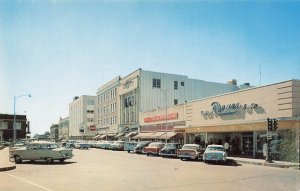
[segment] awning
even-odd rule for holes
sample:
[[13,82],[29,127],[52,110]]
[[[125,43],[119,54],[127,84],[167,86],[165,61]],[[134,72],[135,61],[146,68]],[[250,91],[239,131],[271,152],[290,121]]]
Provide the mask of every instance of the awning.
[[153,134],[148,137],[149,138],[157,139],[161,136],[165,135],[167,133],[165,132],[157,132]]
[[108,138],[109,137],[113,137],[116,136],[116,133],[107,133]]
[[147,138],[153,134],[153,132],[148,133],[150,132],[146,133],[140,133],[137,135],[131,138],[136,139],[143,139]]
[[106,137],[106,135],[102,135],[98,138],[102,139]]
[[170,139],[176,136],[178,133],[174,132],[167,132],[167,138]]
[[133,132],[131,132],[125,135],[124,137],[127,138],[131,137],[137,134],[137,132],[135,131]]
[[92,138],[92,139],[96,139],[100,137],[102,135],[97,135],[93,137]]
[[124,133],[118,133],[118,134],[114,136],[114,138],[118,138],[124,135]]

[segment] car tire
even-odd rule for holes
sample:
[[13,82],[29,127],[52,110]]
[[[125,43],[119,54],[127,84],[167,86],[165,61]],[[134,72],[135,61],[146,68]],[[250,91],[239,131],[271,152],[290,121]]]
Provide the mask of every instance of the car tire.
[[130,153],[130,150],[127,150],[128,153]]
[[151,154],[147,153],[147,157],[148,156]]
[[53,163],[54,162],[53,158],[49,157],[46,158],[46,163]]
[[65,160],[65,158],[61,158],[60,160],[59,158],[60,163],[63,163]]
[[15,163],[19,164],[20,162],[21,164],[22,160],[20,156],[19,155],[15,155],[14,157],[15,161]]

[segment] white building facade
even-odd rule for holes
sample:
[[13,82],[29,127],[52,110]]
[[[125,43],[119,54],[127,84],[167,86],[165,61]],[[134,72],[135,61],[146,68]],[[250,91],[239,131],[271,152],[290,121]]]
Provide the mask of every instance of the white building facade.
[[141,113],[146,111],[153,110],[160,108],[164,108],[180,104],[183,104],[188,101],[203,98],[228,92],[236,91],[240,89],[235,83],[231,84],[222,83],[208,82],[201,80],[191,79],[186,76],[148,71],[138,69],[120,80],[120,84],[118,90],[120,97],[120,129],[126,132],[138,131],[141,122],[139,121]]
[[88,139],[92,137],[96,134],[96,128],[94,120],[94,113],[96,100],[96,96],[82,95],[82,96],[74,98],[72,103],[70,103],[69,108],[69,138],[72,139]]
[[117,90],[120,83],[120,77],[118,77],[98,88],[97,93],[97,97],[95,118],[97,130],[97,136],[102,139],[111,138],[115,136],[119,131],[119,118],[120,104],[118,92]]

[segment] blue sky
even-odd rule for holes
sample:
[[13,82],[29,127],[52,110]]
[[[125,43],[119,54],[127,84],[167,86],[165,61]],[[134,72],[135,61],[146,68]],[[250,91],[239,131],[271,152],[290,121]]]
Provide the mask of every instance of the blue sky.
[[13,113],[13,96],[32,93],[31,99],[23,97],[17,100],[17,114],[27,113],[33,134],[46,132],[52,123],[57,123],[60,117],[68,117],[68,106],[74,96],[79,95],[95,95],[98,87],[119,75],[124,76],[139,68],[153,71],[187,75],[191,78],[224,83],[231,79],[237,79],[240,84],[247,82],[256,86],[279,82],[290,79],[300,79],[300,2],[293,1],[114,1],[75,1],[1,0],[0,8],[0,113]]

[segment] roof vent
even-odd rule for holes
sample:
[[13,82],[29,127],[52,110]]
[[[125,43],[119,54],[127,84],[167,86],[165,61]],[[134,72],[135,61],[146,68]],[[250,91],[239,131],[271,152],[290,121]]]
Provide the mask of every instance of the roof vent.
[[237,85],[237,80],[235,79],[231,79],[233,80],[227,81],[227,84],[233,85]]

